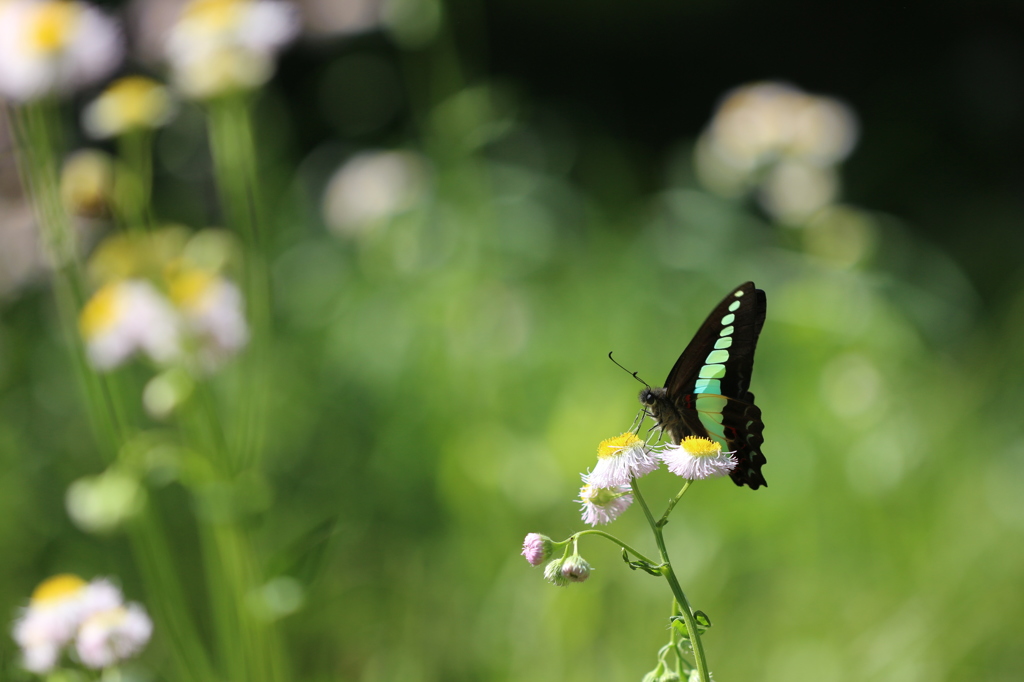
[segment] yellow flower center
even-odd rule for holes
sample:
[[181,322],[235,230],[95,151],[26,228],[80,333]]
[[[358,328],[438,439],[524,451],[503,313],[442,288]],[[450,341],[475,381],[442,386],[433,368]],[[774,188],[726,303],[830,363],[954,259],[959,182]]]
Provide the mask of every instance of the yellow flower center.
[[721,446],[708,438],[700,437],[688,436],[681,441],[680,445],[690,455],[695,457],[716,456],[721,453]]
[[79,320],[80,331],[87,340],[93,338],[99,333],[113,325],[122,312],[122,304],[118,289],[116,284],[108,284],[103,287],[88,301],[81,313]]
[[191,269],[181,271],[170,278],[169,290],[172,301],[180,308],[200,308],[204,297],[211,288],[215,280],[215,274],[202,270]]
[[109,99],[111,113],[116,114],[126,127],[141,126],[151,127],[160,123],[167,111],[169,103],[165,89],[153,80],[139,76],[129,76],[118,80],[107,89],[103,96]]
[[643,441],[632,432],[628,432],[616,437],[607,439],[601,442],[598,447],[598,458],[608,458],[616,455],[622,450],[630,447]]
[[194,0],[183,10],[182,19],[193,21],[203,25],[205,29],[213,31],[221,31],[232,27],[238,23],[243,4],[242,0]]
[[38,603],[57,601],[74,595],[88,584],[82,579],[74,574],[60,574],[47,579],[39,584],[31,595],[31,602]]
[[66,46],[78,20],[80,9],[74,3],[62,0],[44,3],[37,9],[37,13],[28,33],[29,44],[38,51],[49,53],[58,52]]

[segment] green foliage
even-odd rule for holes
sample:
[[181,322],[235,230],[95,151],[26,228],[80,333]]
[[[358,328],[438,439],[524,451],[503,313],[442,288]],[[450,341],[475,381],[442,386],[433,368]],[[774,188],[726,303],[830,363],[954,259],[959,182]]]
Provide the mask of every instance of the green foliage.
[[[712,615],[716,626],[703,638],[711,666],[720,680],[1011,680],[1022,667],[1019,574],[1024,556],[1024,441],[1019,418],[1023,291],[1013,292],[1014,306],[987,319],[970,307],[962,274],[886,216],[858,210],[856,228],[828,223],[798,229],[769,224],[743,201],[718,198],[686,180],[607,206],[572,184],[552,155],[530,164],[502,159],[491,146],[517,135],[541,137],[545,150],[564,142],[497,110],[492,91],[477,88],[439,103],[419,145],[430,170],[428,190],[411,206],[356,233],[325,231],[313,200],[329,169],[302,174],[283,163],[265,171],[298,189],[276,188],[270,259],[273,338],[259,375],[268,396],[263,464],[198,495],[176,473],[147,479],[148,504],[162,520],[172,552],[167,557],[185,592],[177,608],[197,619],[202,637],[212,639],[217,595],[210,595],[196,528],[230,515],[252,542],[264,590],[247,595],[282,633],[295,680],[638,680],[666,631],[663,587],[620,564],[615,547],[592,541],[581,549],[595,570],[586,584],[556,591],[516,553],[525,532],[579,527],[573,497],[598,441],[627,427],[637,410],[635,382],[606,360],[608,351],[656,385],[713,302],[734,285],[750,278],[768,293],[768,311],[752,385],[764,415],[767,490],[738,489],[726,479],[695,487],[665,529],[678,575],[694,605]],[[71,482],[103,471],[105,454],[94,438],[50,289],[42,282],[7,297],[0,336],[0,604],[12,616],[40,579],[57,572],[116,576],[133,599],[153,601],[125,534],[86,535],[68,520],[63,497]],[[247,385],[237,363],[213,381],[214,400],[230,413]],[[176,645],[159,631],[141,663],[162,680],[167,651]],[[676,482],[663,472],[644,479],[648,500],[668,499]],[[615,522],[620,538],[645,538],[639,508]],[[131,366],[118,374],[126,395],[140,397],[143,379]],[[0,641],[0,673],[16,679],[14,645]],[[850,228],[869,246],[851,262],[842,246]],[[913,258],[922,279],[885,264]],[[151,436],[166,425],[138,417]],[[180,215],[205,215],[194,205]]]

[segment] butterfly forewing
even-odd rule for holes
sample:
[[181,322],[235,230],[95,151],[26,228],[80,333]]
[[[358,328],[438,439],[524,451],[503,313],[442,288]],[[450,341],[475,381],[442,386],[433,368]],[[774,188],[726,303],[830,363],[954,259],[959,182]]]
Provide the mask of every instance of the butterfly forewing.
[[713,310],[675,363],[662,390],[655,389],[654,398],[659,404],[653,406],[651,413],[676,444],[689,435],[709,437],[717,441],[727,450],[734,451],[738,465],[730,475],[737,485],[747,485],[753,489],[767,484],[760,470],[766,459],[761,452],[763,421],[749,389],[757,341],[765,319],[766,297],[752,282],[746,282],[735,289]]

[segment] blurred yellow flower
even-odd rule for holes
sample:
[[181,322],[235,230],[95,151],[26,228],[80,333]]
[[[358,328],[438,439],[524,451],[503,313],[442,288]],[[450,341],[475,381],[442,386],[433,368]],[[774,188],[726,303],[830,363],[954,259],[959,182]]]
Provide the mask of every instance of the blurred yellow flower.
[[28,101],[53,93],[63,94],[96,82],[111,73],[121,60],[123,49],[120,31],[112,20],[90,5],[72,0],[9,0],[0,4],[0,95],[16,101]]
[[61,196],[64,204],[72,214],[87,217],[101,217],[109,214],[114,185],[114,162],[108,153],[95,149],[83,149],[72,154],[66,159],[62,168],[60,183]]
[[83,112],[83,127],[92,138],[101,139],[116,136],[135,129],[148,129],[158,127],[165,124],[173,114],[173,101],[166,87],[151,79],[140,76],[129,76],[115,81],[95,100],[87,106]]

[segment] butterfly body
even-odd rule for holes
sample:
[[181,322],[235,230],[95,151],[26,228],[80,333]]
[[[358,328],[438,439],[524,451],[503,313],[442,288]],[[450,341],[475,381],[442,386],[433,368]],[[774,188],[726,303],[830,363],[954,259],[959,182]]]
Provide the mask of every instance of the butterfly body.
[[749,386],[756,344],[765,319],[766,297],[752,282],[746,282],[735,289],[712,311],[674,365],[662,388],[647,387],[640,392],[639,400],[660,429],[677,445],[687,435],[709,438],[719,443],[724,451],[733,451],[738,464],[730,475],[736,484],[754,489],[767,484],[760,470],[766,460],[760,450],[764,425]]

